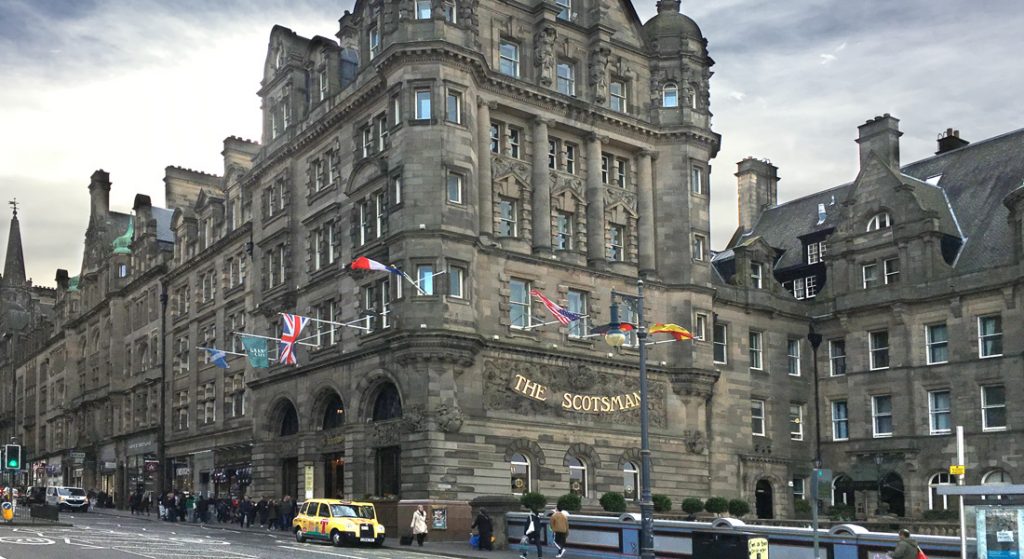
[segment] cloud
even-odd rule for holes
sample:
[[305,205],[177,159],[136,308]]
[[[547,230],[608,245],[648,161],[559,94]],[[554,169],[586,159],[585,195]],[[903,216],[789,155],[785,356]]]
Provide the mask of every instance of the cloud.
[[[89,174],[101,167],[112,174],[111,206],[125,212],[137,191],[163,201],[163,167],[172,164],[220,173],[222,141],[226,136],[260,137],[259,85],[269,32],[278,23],[306,36],[334,36],[339,16],[354,3],[329,0],[182,0],[178,2],[150,0],[8,0],[0,3],[0,128],[11,133],[0,135],[0,194],[18,194],[29,275],[49,285],[58,266],[77,274],[87,216]],[[902,119],[904,162],[932,154],[936,132],[952,126],[974,142],[1024,125],[1017,92],[1024,90],[1016,47],[1024,19],[1018,0],[989,0],[983,9],[968,8],[956,0],[863,0],[855,3],[826,0],[718,0],[714,2],[684,2],[684,11],[701,26],[716,64],[711,85],[714,130],[724,137],[712,174],[712,245],[720,247],[736,227],[735,163],[748,155],[768,158],[781,168],[780,199],[786,200],[851,180],[857,172],[856,125],[887,111]],[[655,2],[634,2],[644,20],[655,15]]]

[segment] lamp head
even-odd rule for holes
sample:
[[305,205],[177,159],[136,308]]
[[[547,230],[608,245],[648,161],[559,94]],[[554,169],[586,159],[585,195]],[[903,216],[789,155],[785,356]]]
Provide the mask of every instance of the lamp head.
[[605,340],[608,345],[614,347],[621,347],[626,342],[626,335],[617,327],[605,333]]

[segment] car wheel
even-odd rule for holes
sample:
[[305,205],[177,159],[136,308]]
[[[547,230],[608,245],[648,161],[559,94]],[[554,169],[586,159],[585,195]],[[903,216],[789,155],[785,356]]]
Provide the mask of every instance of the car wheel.
[[302,528],[295,528],[295,538],[298,543],[302,543],[306,540],[302,532]]
[[376,538],[373,544],[371,544],[375,547],[382,547],[384,543],[386,537],[382,536],[377,538]]
[[344,544],[342,534],[339,530],[333,530],[331,533],[331,540],[334,546],[340,547]]

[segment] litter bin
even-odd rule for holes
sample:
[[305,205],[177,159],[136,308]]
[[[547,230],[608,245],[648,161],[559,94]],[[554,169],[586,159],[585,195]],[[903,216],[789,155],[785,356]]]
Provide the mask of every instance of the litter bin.
[[760,534],[729,532],[694,532],[692,542],[692,553],[693,559],[769,559],[768,543],[766,538]]

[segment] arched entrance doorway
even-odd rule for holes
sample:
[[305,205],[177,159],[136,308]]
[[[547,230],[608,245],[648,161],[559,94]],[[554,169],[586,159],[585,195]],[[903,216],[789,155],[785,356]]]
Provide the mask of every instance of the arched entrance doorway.
[[849,476],[841,474],[833,479],[832,488],[832,494],[831,505],[834,507],[848,507],[853,510],[855,503],[855,492],[853,488],[853,481]]
[[[273,434],[280,438],[295,436],[299,431],[299,420],[297,410],[290,400],[284,399],[275,408],[275,412],[272,416],[271,427]],[[298,496],[298,461],[297,456],[283,458],[281,463],[280,488],[280,496],[288,495],[294,498]]]
[[770,519],[774,517],[773,489],[771,484],[767,479],[762,479],[756,482],[755,491],[755,509],[757,518],[766,519]]
[[879,499],[882,504],[881,511],[883,513],[893,514],[897,516],[905,516],[904,484],[901,476],[895,472],[890,472],[881,479],[879,486]]
[[[324,480],[324,498],[339,498],[344,496],[344,469],[345,463],[344,452],[340,451],[323,454]],[[345,436],[340,430],[345,424],[344,405],[340,397],[332,391],[323,403],[323,409],[319,427],[323,431],[329,435],[324,441],[333,446],[338,444],[335,439],[335,435]],[[336,438],[343,442],[341,437]]]
[[[375,485],[376,495],[384,497],[399,497],[401,488],[401,447],[396,445],[377,448],[375,455]],[[382,385],[378,391],[374,401],[371,418],[373,422],[384,422],[398,419],[402,417],[402,403],[397,387],[390,382]]]

